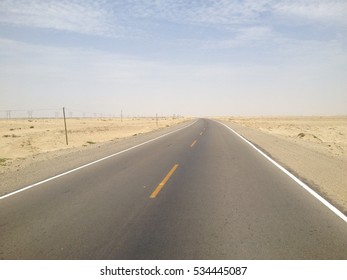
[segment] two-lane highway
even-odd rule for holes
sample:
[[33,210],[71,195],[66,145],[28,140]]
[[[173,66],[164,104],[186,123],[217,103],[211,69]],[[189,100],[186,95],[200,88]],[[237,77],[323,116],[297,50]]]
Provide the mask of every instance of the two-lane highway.
[[222,125],[214,121],[202,119],[181,130],[138,147],[38,185],[0,200],[0,258],[5,259],[347,259],[347,223],[320,202],[239,137]]

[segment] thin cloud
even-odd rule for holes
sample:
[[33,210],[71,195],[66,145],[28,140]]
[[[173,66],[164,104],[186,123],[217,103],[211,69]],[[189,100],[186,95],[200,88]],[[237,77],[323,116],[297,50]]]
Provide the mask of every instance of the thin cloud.
[[207,24],[229,24],[249,22],[258,18],[263,12],[267,11],[269,5],[271,1],[267,0],[251,1],[253,0],[237,1],[214,0],[196,1],[177,0],[159,1],[125,1],[123,4],[123,8],[125,8],[132,17],[158,19],[174,22],[184,22],[190,24],[206,25]]
[[[247,0],[243,1],[211,0],[198,1],[172,0],[161,1],[133,0],[122,1],[64,0],[57,1],[53,0],[34,0],[30,1],[18,0],[5,0],[0,2],[0,23],[14,25],[41,28],[47,28],[84,34],[111,37],[138,36],[146,36],[148,24],[158,22],[170,22],[195,26],[212,26],[226,30],[238,27],[242,25],[262,25],[262,21],[271,19],[273,24],[282,17],[293,18],[302,18],[308,20],[321,20],[328,23],[347,24],[347,3],[342,0],[329,1],[325,0],[276,1],[270,0]],[[143,20],[147,21],[145,25]]]
[[111,20],[112,16],[106,8],[101,2],[93,1],[74,1],[68,0],[54,1],[50,0],[46,1],[35,0],[33,1],[11,0],[0,2],[0,22],[17,26],[23,26],[41,28],[46,28],[93,35],[108,36],[123,32],[123,29],[119,26],[115,26]]
[[280,15],[290,17],[295,17],[299,19],[318,21],[331,24],[347,25],[347,2],[343,0],[318,0],[320,1],[312,0],[306,0],[294,1],[282,1],[277,3],[273,6],[274,12]]
[[206,25],[219,25],[223,27],[230,25],[253,24],[262,20],[266,17],[286,16],[289,17],[301,17],[310,20],[322,20],[333,23],[341,23],[346,24],[347,20],[347,3],[343,0],[284,0],[280,1],[268,0],[245,0],[241,1],[235,0],[215,0],[193,1],[180,0],[150,1],[145,0],[139,1],[123,1],[121,7],[131,18],[145,18],[158,19],[189,24]]

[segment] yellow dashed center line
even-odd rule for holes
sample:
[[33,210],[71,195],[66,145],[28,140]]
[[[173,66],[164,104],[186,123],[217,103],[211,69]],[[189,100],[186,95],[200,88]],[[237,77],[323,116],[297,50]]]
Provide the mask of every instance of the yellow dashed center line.
[[192,147],[196,144],[197,140],[196,140],[189,146]]
[[152,193],[150,196],[150,198],[156,198],[156,197],[159,193],[161,190],[165,185],[169,179],[173,174],[178,167],[180,165],[176,164],[174,166],[165,177],[162,181]]

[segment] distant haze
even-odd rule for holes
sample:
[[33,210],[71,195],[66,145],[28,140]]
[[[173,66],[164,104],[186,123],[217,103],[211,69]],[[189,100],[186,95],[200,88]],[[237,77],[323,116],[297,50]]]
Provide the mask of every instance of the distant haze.
[[66,0],[26,1],[0,1],[0,110],[28,110],[69,107],[84,111],[112,114],[138,115],[173,114],[196,116],[231,115],[330,115],[347,114],[347,1],[310,0],[276,1],[265,0],[225,1],[189,1],[183,0],[161,1],[122,1]]

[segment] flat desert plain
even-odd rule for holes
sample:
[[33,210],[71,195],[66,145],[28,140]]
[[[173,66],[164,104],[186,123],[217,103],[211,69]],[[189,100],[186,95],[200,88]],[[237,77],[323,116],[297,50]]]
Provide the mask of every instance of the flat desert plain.
[[10,170],[15,162],[16,168],[21,168],[21,161],[28,163],[27,159],[31,159],[35,161],[36,156],[45,153],[49,153],[50,158],[55,155],[59,155],[64,150],[73,148],[77,149],[109,141],[115,141],[152,131],[172,126],[187,120],[183,118],[158,118],[158,123],[156,118],[126,118],[121,120],[120,118],[92,118],[88,119],[84,118],[67,118],[68,142],[66,145],[65,128],[63,119],[28,119],[0,120],[0,174]]
[[347,116],[329,117],[231,117],[223,117],[218,119],[228,124],[237,132],[259,147],[289,170],[307,183],[323,196],[344,212],[347,213]]
[[[44,179],[46,175],[45,169],[54,169],[56,173],[62,172],[67,168],[73,168],[72,163],[81,157],[87,162],[91,161],[92,155],[98,158],[101,150],[106,156],[111,147],[106,143],[130,143],[136,136],[145,136],[147,132],[155,131],[182,123],[190,119],[158,118],[158,126],[155,118],[129,118],[121,120],[116,118],[85,119],[67,119],[69,145],[66,145],[63,119],[30,119],[0,120],[0,191],[6,193],[22,186],[30,181]],[[216,119],[231,126],[234,130],[259,147],[282,165],[300,178],[345,213],[347,212],[347,116],[333,117],[222,117]],[[84,157],[89,152],[90,158]]]

